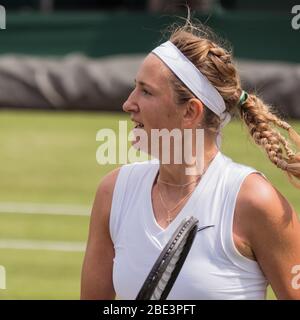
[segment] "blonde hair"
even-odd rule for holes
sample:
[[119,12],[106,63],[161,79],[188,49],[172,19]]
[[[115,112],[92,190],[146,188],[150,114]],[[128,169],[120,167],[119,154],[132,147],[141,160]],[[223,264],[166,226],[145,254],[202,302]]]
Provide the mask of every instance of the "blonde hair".
[[[300,153],[296,154],[292,149],[288,140],[279,132],[278,127],[288,131],[290,139],[295,144],[297,148],[300,148],[300,137],[288,123],[279,118],[269,105],[265,104],[261,99],[254,94],[248,94],[248,97],[241,107],[239,101],[242,91],[240,79],[235,66],[232,60],[231,50],[225,49],[219,42],[211,30],[198,23],[196,25],[191,23],[188,17],[185,26],[177,27],[172,26],[170,40],[209,80],[221,94],[225,102],[227,111],[233,116],[238,114],[247,126],[250,134],[256,143],[264,149],[271,162],[279,168],[286,172],[292,184],[300,189],[300,183],[296,182],[300,180]],[[175,93],[175,99],[177,104],[183,104],[195,96],[175,75],[170,72],[170,81]],[[208,130],[215,132],[219,132],[220,122],[220,118],[206,107],[202,126]]]

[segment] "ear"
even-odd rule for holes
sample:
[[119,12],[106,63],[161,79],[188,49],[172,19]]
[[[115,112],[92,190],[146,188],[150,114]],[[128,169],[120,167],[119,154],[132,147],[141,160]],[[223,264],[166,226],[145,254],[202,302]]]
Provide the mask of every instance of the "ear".
[[194,98],[191,98],[186,104],[183,114],[183,123],[184,127],[189,128],[197,127],[200,122],[201,124],[204,114],[204,106],[202,102],[198,99]]

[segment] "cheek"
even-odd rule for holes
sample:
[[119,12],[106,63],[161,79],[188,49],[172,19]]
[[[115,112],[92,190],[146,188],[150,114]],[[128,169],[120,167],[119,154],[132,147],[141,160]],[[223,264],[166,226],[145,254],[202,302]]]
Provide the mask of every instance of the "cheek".
[[171,128],[175,127],[178,123],[178,119],[177,110],[176,111],[175,106],[171,105],[169,101],[165,102],[159,101],[150,101],[152,102],[144,106],[143,110],[145,123],[147,126],[147,123],[150,127],[161,128]]
[[168,111],[166,117],[167,115],[167,119],[172,119],[172,115],[173,117],[174,115],[175,114],[170,111]]
[[173,127],[171,128],[178,127],[180,125],[181,121],[181,116],[175,108],[171,109],[173,110],[168,110],[168,112],[166,114],[166,118],[168,122],[169,126]]

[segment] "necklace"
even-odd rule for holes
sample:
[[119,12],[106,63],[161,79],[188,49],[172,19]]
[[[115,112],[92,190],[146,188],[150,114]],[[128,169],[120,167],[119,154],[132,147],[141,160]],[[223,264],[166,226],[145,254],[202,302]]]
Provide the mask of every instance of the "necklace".
[[197,179],[191,182],[190,182],[183,184],[175,184],[164,181],[159,178],[157,181],[157,182],[171,186],[176,187],[185,187],[194,183],[197,183],[199,179],[201,176],[201,175],[197,177]]
[[[172,216],[171,213],[176,209],[192,194],[195,189],[195,188],[182,198],[173,208],[169,209],[168,209],[166,204],[164,200],[163,199],[159,185],[159,183],[157,183],[158,189],[158,193],[162,204],[167,213],[167,217],[166,222],[167,220],[168,225],[174,220],[175,216]],[[195,180],[194,181],[183,184],[175,184],[164,181],[159,178],[158,177],[157,182],[171,186],[176,187],[180,187],[181,189],[181,194],[183,189],[183,188],[194,183],[198,183],[200,178],[203,177],[214,157],[209,161],[209,162],[206,168],[199,177]]]
[[159,184],[158,187],[158,191],[161,202],[164,208],[167,212],[167,218],[166,220],[168,224],[168,226],[175,217],[173,215],[173,217],[169,214],[172,212],[181,204],[193,193],[194,189],[181,199],[173,208],[169,209],[167,207],[164,200],[163,200],[160,189]]

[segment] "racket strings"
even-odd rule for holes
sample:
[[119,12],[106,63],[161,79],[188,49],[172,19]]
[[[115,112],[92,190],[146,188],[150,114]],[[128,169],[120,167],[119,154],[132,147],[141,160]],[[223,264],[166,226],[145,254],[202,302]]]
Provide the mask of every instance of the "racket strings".
[[[179,232],[174,240],[169,247],[164,256],[162,260],[161,265],[162,266],[167,262],[170,254],[172,253],[173,249],[177,243],[181,238],[183,233],[190,223],[190,221],[187,221],[186,223]],[[181,252],[185,243],[186,239],[184,239],[181,246],[178,247],[182,247],[182,249],[179,254],[181,254]],[[153,277],[155,279],[158,273],[158,272],[156,272]],[[176,253],[175,254],[176,256]]]
[[145,281],[138,294],[136,300],[163,300],[167,297],[190,250],[192,244],[195,237],[198,223],[197,219],[193,217],[186,217],[175,231],[169,241],[165,246],[159,257],[157,259]]
[[[161,265],[162,265],[168,261],[168,258],[174,247],[180,239],[183,233],[190,223],[190,221],[187,221],[186,223],[181,229],[174,240],[169,247],[164,256],[162,260]],[[153,279],[157,277],[158,272],[157,272],[153,275]],[[184,245],[184,242],[183,243]],[[181,252],[180,253],[181,255]]]
[[151,296],[150,300],[159,300],[168,283],[168,282],[171,277],[177,263],[180,258],[181,255],[185,245],[186,244],[187,236],[186,236],[183,242],[181,242],[177,250],[174,254],[169,263],[162,275],[154,291],[152,296]]

